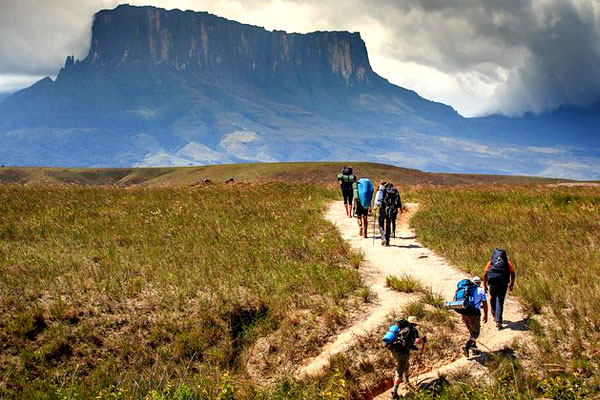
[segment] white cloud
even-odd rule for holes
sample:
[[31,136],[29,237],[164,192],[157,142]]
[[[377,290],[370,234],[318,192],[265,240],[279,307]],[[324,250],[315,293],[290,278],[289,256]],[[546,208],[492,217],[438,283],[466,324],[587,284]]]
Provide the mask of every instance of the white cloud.
[[11,93],[33,84],[43,78],[44,76],[35,75],[17,74],[0,74],[0,93]]

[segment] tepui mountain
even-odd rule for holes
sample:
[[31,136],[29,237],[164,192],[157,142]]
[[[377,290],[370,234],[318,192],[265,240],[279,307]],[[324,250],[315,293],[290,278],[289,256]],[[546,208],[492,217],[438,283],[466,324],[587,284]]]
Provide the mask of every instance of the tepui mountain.
[[[577,146],[576,139],[559,131],[548,131],[545,126],[523,128],[513,120],[494,117],[486,119],[465,119],[448,106],[424,99],[414,92],[392,84],[372,70],[365,43],[359,33],[341,32],[286,33],[238,23],[208,13],[122,5],[114,9],[99,11],[94,17],[89,53],[82,61],[69,56],[55,79],[46,78],[0,102],[0,162],[7,165],[86,166],[192,165],[220,163],[325,160],[367,160],[440,171],[540,174],[549,167],[548,153],[540,152],[540,158],[522,156],[523,149],[544,146]],[[514,154],[493,151],[502,147],[515,148]]]

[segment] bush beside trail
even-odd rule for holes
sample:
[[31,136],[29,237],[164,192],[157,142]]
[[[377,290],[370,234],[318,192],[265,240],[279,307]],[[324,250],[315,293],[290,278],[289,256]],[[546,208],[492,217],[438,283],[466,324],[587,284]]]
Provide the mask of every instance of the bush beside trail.
[[[323,326],[343,325],[345,311],[362,285],[357,271],[347,264],[356,257],[331,225],[321,218],[325,202],[333,196],[332,191],[310,185],[282,184],[218,186],[195,188],[128,189],[108,187],[55,187],[8,185],[0,187],[0,397],[47,398],[140,398],[191,392],[190,398],[226,398],[234,387],[238,398],[251,397],[258,393],[245,374],[244,354],[258,338],[271,337],[270,351],[287,351],[290,357],[303,357],[303,353],[319,346],[329,333],[322,333]],[[293,349],[287,342],[293,335]],[[307,313],[311,318],[298,318]]]

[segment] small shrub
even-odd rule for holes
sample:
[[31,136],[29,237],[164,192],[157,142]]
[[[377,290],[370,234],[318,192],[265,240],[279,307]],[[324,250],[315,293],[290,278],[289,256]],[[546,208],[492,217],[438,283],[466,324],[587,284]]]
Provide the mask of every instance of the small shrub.
[[440,292],[435,292],[430,288],[428,288],[428,289],[424,291],[422,298],[423,303],[428,304],[436,308],[443,308],[444,299]]
[[420,319],[424,317],[426,313],[425,307],[422,301],[418,300],[414,301],[412,301],[407,304],[404,308],[403,313],[404,315],[411,316],[409,315],[415,316]]
[[450,328],[454,328],[454,321],[451,316],[451,313],[447,310],[443,308],[434,308],[432,311],[426,309],[424,319],[431,322],[435,325],[442,325]]
[[349,264],[350,266],[355,268],[359,268],[362,263],[364,259],[364,253],[360,251],[355,251],[353,250],[349,252],[348,257]]
[[369,303],[373,302],[374,294],[371,288],[367,286],[364,287],[358,290],[357,295],[358,293],[358,297],[362,299],[364,303]]
[[336,370],[332,377],[330,379],[326,386],[321,392],[321,398],[324,400],[343,400],[349,397],[346,388],[347,383],[345,378],[340,370]]
[[391,275],[387,276],[386,281],[386,286],[392,289],[400,292],[411,293],[420,291],[424,291],[424,287],[421,281],[407,274],[404,274],[400,276]]

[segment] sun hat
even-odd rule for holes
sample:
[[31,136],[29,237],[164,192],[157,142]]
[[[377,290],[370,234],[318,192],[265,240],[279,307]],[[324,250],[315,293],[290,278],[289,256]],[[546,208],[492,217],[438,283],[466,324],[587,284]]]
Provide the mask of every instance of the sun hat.
[[409,316],[407,319],[408,323],[415,324],[419,324],[419,323],[416,316]]
[[481,283],[482,280],[481,279],[479,276],[476,276],[472,278],[472,282],[477,283],[475,284],[480,283]]

